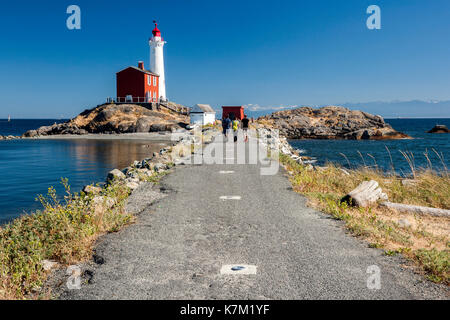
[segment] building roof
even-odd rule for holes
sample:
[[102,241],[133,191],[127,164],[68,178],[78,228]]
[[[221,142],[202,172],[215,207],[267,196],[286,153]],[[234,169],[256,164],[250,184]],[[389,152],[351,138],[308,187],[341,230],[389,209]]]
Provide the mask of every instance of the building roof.
[[216,113],[216,112],[210,105],[204,104],[196,104],[191,108],[190,113]]
[[116,73],[119,73],[128,69],[131,68],[144,73],[155,76],[159,77],[159,75],[150,71],[151,70],[141,69],[139,68],[134,66],[130,66]]
[[154,21],[155,25],[155,27],[152,32],[153,36],[156,37],[161,37],[161,31],[158,29],[156,21]]

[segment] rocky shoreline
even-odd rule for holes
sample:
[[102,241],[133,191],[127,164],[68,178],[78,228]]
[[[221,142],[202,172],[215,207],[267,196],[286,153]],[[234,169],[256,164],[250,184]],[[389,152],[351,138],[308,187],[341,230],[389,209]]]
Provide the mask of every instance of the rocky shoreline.
[[[295,109],[276,112],[259,118],[255,121],[265,127],[277,129],[288,139],[340,139],[363,140],[411,139],[411,137],[401,132],[396,131],[379,116],[360,111],[356,111],[337,106],[329,106],[320,108],[303,107]],[[0,138],[0,140],[8,140],[22,138],[37,138],[51,136],[65,136],[69,135],[82,136],[89,134],[115,134],[161,132],[174,132],[180,129],[185,129],[189,123],[189,116],[172,111],[184,106],[172,103],[173,110],[162,107],[145,106],[133,104],[105,104],[89,110],[85,110],[76,117],[64,123],[55,124],[27,131],[20,137],[8,136]]]
[[[202,131],[203,136],[203,140],[196,137],[194,131],[180,131],[176,133],[178,139],[172,146],[163,148],[158,152],[153,153],[153,156],[142,160],[136,160],[129,166],[121,170],[117,169],[114,169],[109,172],[105,182],[108,183],[114,180],[123,181],[129,189],[134,190],[138,188],[140,184],[146,181],[156,173],[163,173],[175,166],[190,164],[191,158],[191,145],[211,142],[216,131],[212,128],[207,128]],[[95,186],[91,185],[83,187],[83,191],[97,190]]]
[[289,139],[335,139],[368,140],[405,139],[410,139],[411,137],[401,132],[396,131],[388,124],[384,120],[381,116],[373,115],[360,111],[354,111],[343,107],[335,106],[328,106],[317,109],[306,107],[276,112],[269,115],[258,118],[257,121],[262,124],[279,130],[282,135]]
[[[169,109],[162,107],[145,106],[133,104],[105,104],[89,110],[85,110],[76,117],[64,123],[54,124],[50,126],[44,126],[34,130],[30,130],[22,135],[27,138],[54,135],[85,135],[89,133],[94,134],[141,133],[150,132],[173,131],[186,127],[189,122],[188,116],[177,113]],[[175,109],[184,107],[174,103],[169,104]]]
[[0,135],[0,140],[13,140],[20,139],[23,137],[11,135],[4,136]]

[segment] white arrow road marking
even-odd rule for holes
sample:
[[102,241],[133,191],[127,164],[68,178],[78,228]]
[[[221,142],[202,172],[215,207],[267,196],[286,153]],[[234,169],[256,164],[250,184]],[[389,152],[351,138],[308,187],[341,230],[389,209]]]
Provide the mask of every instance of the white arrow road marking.
[[256,275],[257,273],[257,266],[253,265],[237,264],[233,264],[235,265],[225,265],[221,267],[220,274],[223,275]]
[[221,196],[220,199],[223,200],[241,200],[241,196]]
[[235,172],[233,171],[222,171],[224,170],[218,172],[221,174],[231,174]]

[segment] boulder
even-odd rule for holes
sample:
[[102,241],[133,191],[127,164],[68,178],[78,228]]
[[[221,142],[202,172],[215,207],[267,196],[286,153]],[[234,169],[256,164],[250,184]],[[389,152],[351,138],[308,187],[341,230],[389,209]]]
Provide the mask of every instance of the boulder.
[[165,131],[167,130],[167,126],[166,124],[156,123],[157,124],[152,124],[150,128],[150,132],[160,132]]
[[446,128],[448,127],[444,125],[437,125],[429,131],[427,132],[430,133],[450,133],[450,129]]
[[98,213],[105,210],[106,209],[111,209],[116,203],[115,199],[108,197],[101,196],[97,196],[93,198],[92,203],[94,210],[95,213]]
[[126,184],[126,188],[127,187],[133,191],[139,187],[139,183],[130,181],[131,182],[127,182]]
[[137,123],[136,121],[135,132],[150,132],[150,128],[152,124],[152,119],[149,117],[144,117],[139,119],[138,119]]
[[115,170],[110,171],[107,176],[107,182],[110,182],[114,180],[125,180],[126,177],[124,173],[117,169],[113,169]]
[[97,187],[92,185],[88,185],[83,188],[83,192],[87,194],[94,194],[96,195],[98,194],[103,190],[99,187]]
[[23,135],[23,137],[32,138],[32,137],[36,137],[38,134],[39,133],[35,130],[30,130],[26,132]]
[[168,169],[168,166],[165,164],[161,163],[157,163],[154,165],[154,169],[156,172],[160,172]]
[[40,262],[44,270],[45,271],[49,271],[54,268],[58,266],[58,262],[50,260],[44,260]]

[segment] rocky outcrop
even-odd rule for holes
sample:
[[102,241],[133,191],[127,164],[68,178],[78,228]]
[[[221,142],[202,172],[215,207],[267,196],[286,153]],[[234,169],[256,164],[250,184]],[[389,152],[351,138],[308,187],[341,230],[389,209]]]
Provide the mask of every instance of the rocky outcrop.
[[279,130],[280,134],[290,139],[352,139],[356,140],[365,139],[379,140],[388,139],[398,139],[411,138],[407,135],[396,131],[388,124],[384,120],[381,116],[372,115],[361,111],[354,111],[343,107],[333,106],[328,106],[317,109],[309,107],[304,107],[295,109],[276,112],[270,115],[258,118],[259,123],[271,126]]
[[5,136],[0,135],[0,140],[12,140],[19,139],[22,137],[18,136],[15,136],[11,135]]
[[75,118],[63,123],[45,126],[35,130],[29,130],[22,137],[32,137],[65,134],[82,135],[90,133],[122,133],[145,132],[170,131],[184,127],[190,122],[187,116],[178,114],[170,110],[163,108],[157,110],[153,110],[139,105],[129,104],[122,104],[118,105],[112,104],[107,104],[83,112]]
[[446,127],[448,126],[442,125],[437,125],[429,131],[427,132],[430,133],[450,133],[450,130]]

